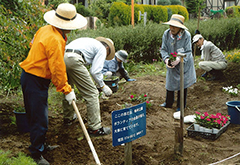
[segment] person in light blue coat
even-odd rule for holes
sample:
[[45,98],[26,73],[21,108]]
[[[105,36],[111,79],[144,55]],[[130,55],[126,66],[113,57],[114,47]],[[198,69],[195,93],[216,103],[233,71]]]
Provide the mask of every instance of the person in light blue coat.
[[128,73],[125,69],[123,65],[123,61],[125,64],[127,61],[128,53],[124,50],[120,50],[115,53],[115,57],[111,60],[105,60],[104,65],[102,70],[103,76],[104,74],[107,78],[111,78],[113,76],[118,76],[120,80],[123,78],[127,81],[136,81],[136,79],[131,79],[128,74]]
[[166,78],[166,86],[165,84],[166,92],[166,101],[162,104],[160,106],[168,108],[172,108],[174,101],[174,91],[178,91],[177,104],[177,111],[181,110],[180,109],[180,57],[177,57],[176,60],[169,63],[170,54],[175,52],[178,53],[182,53],[186,55],[183,60],[184,64],[184,109],[186,106],[187,92],[187,88],[194,84],[196,81],[196,75],[193,58],[192,51],[191,34],[187,31],[187,27],[185,27],[183,23],[185,18],[181,15],[173,14],[169,22],[162,23],[169,25],[169,29],[164,32],[162,39],[162,44],[160,52],[163,60],[166,64],[167,69]]

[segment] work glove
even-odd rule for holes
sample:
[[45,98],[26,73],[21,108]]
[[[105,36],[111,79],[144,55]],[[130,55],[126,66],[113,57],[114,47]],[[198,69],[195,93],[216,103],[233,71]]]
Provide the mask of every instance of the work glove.
[[106,78],[109,79],[112,77],[112,72],[111,71],[107,71],[105,74]]
[[69,105],[71,105],[74,99],[75,100],[76,100],[76,96],[74,92],[74,89],[72,89],[72,90],[69,94],[65,95],[65,99],[69,102]]
[[167,59],[169,58],[165,59],[166,66],[169,68],[173,68],[176,67],[172,65],[171,67],[169,64],[169,59]]
[[170,63],[174,66],[178,65],[179,61],[180,63],[180,58],[178,57],[176,57],[176,60]]
[[107,96],[113,95],[112,94],[112,90],[106,85],[104,85],[102,89],[103,93]]
[[126,81],[136,81],[136,79],[129,79]]

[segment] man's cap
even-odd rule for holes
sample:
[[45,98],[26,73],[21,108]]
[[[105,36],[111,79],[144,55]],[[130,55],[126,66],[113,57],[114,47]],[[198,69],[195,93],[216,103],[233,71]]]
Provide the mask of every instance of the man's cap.
[[60,4],[59,4],[56,10],[57,11],[53,10],[49,11],[44,14],[44,20],[51,25],[52,25],[60,29],[67,30],[72,30],[79,29],[87,25],[87,19],[81,15],[76,12],[76,10],[75,6],[69,3],[62,3]]
[[196,34],[193,38],[193,43],[192,41],[193,44],[197,42],[197,41],[202,38],[204,37],[200,34]]
[[115,55],[116,55],[117,59],[118,58],[125,63],[127,62],[127,59],[128,55],[127,51],[123,50],[118,50],[120,51],[117,51]]

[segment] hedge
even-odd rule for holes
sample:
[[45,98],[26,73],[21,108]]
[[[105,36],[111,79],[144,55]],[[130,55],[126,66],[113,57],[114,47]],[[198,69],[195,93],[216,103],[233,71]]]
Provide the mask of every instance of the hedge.
[[[187,20],[189,19],[189,14],[187,10],[184,6],[178,5],[171,5],[167,6],[157,5],[141,5],[135,4],[134,7],[134,24],[139,23],[138,21],[139,15],[139,11],[141,11],[141,13],[147,12],[147,19],[148,21],[152,21],[156,23],[165,22],[169,20],[170,15],[168,10],[170,9],[172,14],[180,14],[184,16],[186,21]],[[131,6],[124,4],[126,3],[120,2],[114,2],[110,9],[109,16],[109,23],[112,25],[130,25],[131,23]]]

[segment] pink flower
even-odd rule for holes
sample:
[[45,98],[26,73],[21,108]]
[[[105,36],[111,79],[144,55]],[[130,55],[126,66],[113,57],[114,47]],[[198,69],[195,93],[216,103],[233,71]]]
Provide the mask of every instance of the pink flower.
[[147,97],[147,94],[145,94],[144,97]]
[[206,118],[204,116],[200,116],[201,120],[202,119]]
[[204,116],[209,116],[208,112],[204,112]]
[[200,112],[196,111],[195,113],[199,115],[202,114]]
[[151,102],[147,101],[145,102],[148,104]]
[[133,96],[132,94],[130,97],[131,99],[135,97]]
[[211,121],[211,119],[209,118],[205,119],[208,121]]

